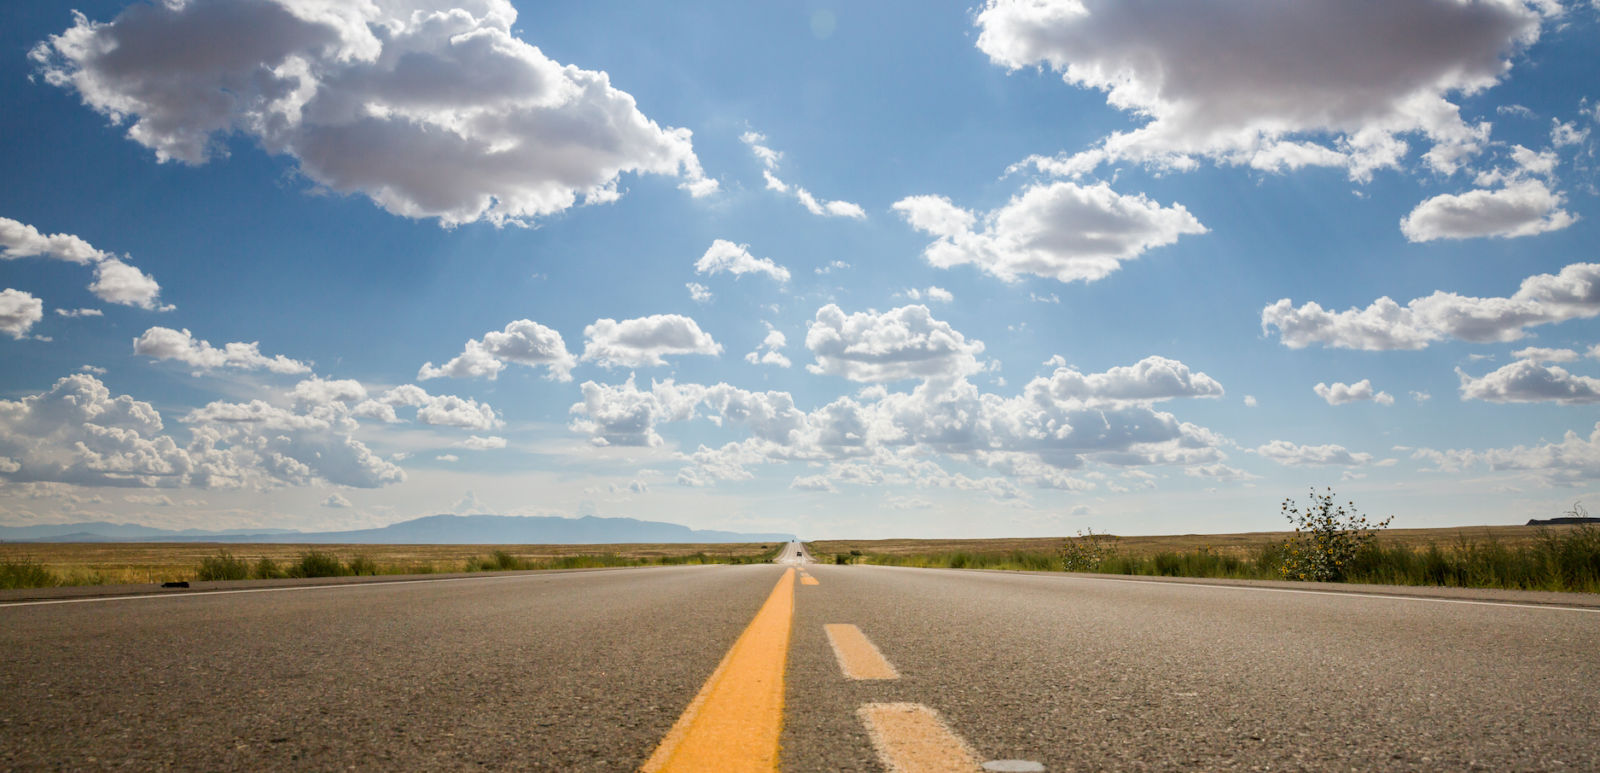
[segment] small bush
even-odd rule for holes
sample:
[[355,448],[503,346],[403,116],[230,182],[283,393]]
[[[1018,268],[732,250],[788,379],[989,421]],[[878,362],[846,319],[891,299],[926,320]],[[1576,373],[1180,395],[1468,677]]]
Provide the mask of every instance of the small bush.
[[236,580],[247,579],[251,573],[248,561],[234,556],[226,550],[219,550],[216,556],[203,557],[197,574],[197,579],[203,581]]
[[847,565],[851,563],[851,556],[846,554],[836,554],[834,557],[834,564],[839,565]]
[[297,562],[292,565],[286,574],[292,577],[308,578],[345,576],[347,572],[346,567],[333,555],[316,551],[311,551],[301,555]]
[[35,561],[21,559],[0,561],[0,589],[19,589],[45,587],[52,587],[65,584],[65,580]]
[[255,579],[275,579],[285,577],[285,573],[274,560],[268,557],[261,557],[257,562],[253,570],[252,575]]
[[1282,576],[1287,579],[1323,582],[1339,582],[1345,579],[1357,554],[1371,543],[1379,529],[1386,528],[1393,516],[1378,522],[1371,522],[1356,510],[1353,503],[1337,504],[1331,488],[1319,495],[1313,487],[1306,508],[1302,511],[1289,499],[1284,500],[1281,510],[1293,525],[1296,533],[1286,544],[1287,553],[1281,566]]
[[374,575],[378,574],[378,568],[375,562],[371,558],[364,555],[357,555],[350,558],[346,565],[347,570],[349,575]]

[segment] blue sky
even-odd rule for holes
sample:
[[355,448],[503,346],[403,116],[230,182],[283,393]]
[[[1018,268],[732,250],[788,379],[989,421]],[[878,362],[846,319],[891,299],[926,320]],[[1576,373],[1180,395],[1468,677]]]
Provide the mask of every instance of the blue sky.
[[1600,265],[1596,265],[1597,7],[1582,3],[1458,0],[1129,3],[854,4],[393,2],[171,1],[8,5],[0,42],[0,523],[125,520],[172,527],[333,529],[376,525],[439,512],[629,516],[700,527],[850,537],[1220,532],[1284,528],[1278,502],[1324,485],[1400,527],[1522,522],[1591,496],[1600,478]]

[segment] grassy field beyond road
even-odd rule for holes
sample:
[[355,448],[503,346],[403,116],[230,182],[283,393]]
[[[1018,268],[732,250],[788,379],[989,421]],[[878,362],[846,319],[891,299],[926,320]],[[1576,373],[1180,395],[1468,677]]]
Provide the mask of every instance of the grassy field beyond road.
[[[0,543],[0,589],[62,585],[124,584],[279,576],[330,576],[360,574],[422,574],[447,572],[715,563],[755,563],[770,560],[784,543],[541,545],[451,545],[142,543]],[[242,566],[244,576],[234,576]]]
[[[972,540],[847,540],[807,542],[818,561],[906,566],[1030,570],[1071,570],[1116,574],[1282,580],[1286,543],[1295,532],[1259,532],[1241,534],[1067,538],[1028,538]],[[1381,531],[1373,543],[1357,553],[1347,569],[1348,582],[1600,592],[1600,529],[1590,526],[1480,526],[1432,529],[1392,529]]]

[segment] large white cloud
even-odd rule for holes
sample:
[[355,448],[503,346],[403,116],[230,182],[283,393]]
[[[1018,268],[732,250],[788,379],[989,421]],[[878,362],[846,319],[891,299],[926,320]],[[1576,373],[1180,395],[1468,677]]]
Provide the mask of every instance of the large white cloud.
[[76,15],[74,25],[30,52],[47,82],[76,91],[86,104],[118,123],[129,122],[128,137],[154,151],[159,160],[199,164],[226,151],[222,140],[233,133],[253,138],[268,152],[292,156],[309,179],[336,192],[365,194],[390,212],[411,217],[436,217],[446,225],[485,219],[501,224],[558,212],[578,203],[615,200],[621,173],[677,174],[695,196],[713,192],[717,182],[704,178],[687,129],[664,129],[641,113],[631,95],[612,86],[606,73],[560,64],[512,33],[519,14],[508,0],[390,0],[362,3],[326,3],[291,0],[176,1],[133,5],[108,23]]
[[1434,342],[1451,338],[1480,343],[1513,341],[1525,336],[1525,328],[1600,315],[1600,264],[1582,263],[1565,266],[1558,274],[1537,274],[1524,280],[1516,293],[1508,297],[1472,297],[1439,291],[1401,306],[1386,296],[1365,308],[1333,312],[1311,301],[1297,308],[1285,297],[1263,309],[1261,317],[1263,332],[1276,327],[1283,345],[1299,349],[1315,343],[1334,348],[1378,350],[1421,349]]
[[706,386],[656,380],[648,390],[638,388],[632,378],[620,385],[583,384],[584,400],[572,407],[572,428],[598,445],[664,446],[661,425],[700,418],[748,433],[745,439],[677,454],[688,465],[679,475],[680,484],[696,486],[749,478],[751,465],[796,462],[826,467],[822,477],[838,485],[898,484],[983,491],[997,497],[1015,496],[1015,483],[1002,478],[973,479],[945,469],[943,462],[975,465],[997,471],[1035,487],[1082,491],[1096,487],[1092,480],[1069,473],[1089,463],[1125,468],[1153,465],[1218,465],[1225,459],[1218,435],[1154,408],[1154,403],[1181,397],[1212,397],[1222,394],[1221,384],[1177,361],[1152,356],[1134,365],[1086,375],[1063,367],[1050,377],[1038,377],[1012,398],[983,392],[965,378],[932,378],[903,393],[876,385],[808,411],[799,410],[789,392],[751,392],[725,384]]
[[0,217],[0,259],[17,259],[29,257],[40,257],[93,266],[95,279],[88,287],[96,296],[108,302],[161,311],[171,311],[173,306],[160,304],[160,286],[152,277],[124,260],[97,249],[81,238],[70,234],[43,234],[32,226],[7,218]]
[[1099,280],[1151,248],[1175,243],[1181,235],[1205,233],[1207,229],[1179,203],[1165,208],[1143,195],[1118,195],[1106,182],[1085,186],[1064,181],[1030,186],[1003,207],[979,217],[937,196],[914,196],[893,204],[914,228],[938,237],[923,253],[933,266],[944,268],[970,263],[1008,282],[1025,274],[1056,279],[1063,282]]
[[724,349],[690,317],[674,314],[662,314],[620,321],[603,317],[585,328],[585,349],[581,360],[596,362],[607,367],[639,368],[666,365],[665,355],[694,354],[718,356]]
[[787,282],[791,276],[788,269],[777,264],[769,258],[756,258],[750,254],[747,244],[738,244],[722,239],[716,239],[695,265],[696,273],[709,274],[724,272],[740,275],[750,273],[766,274],[780,283]]
[[151,404],[123,395],[113,397],[108,388],[91,374],[75,374],[59,379],[50,390],[15,401],[0,401],[0,457],[11,461],[0,470],[0,478],[12,481],[41,481],[103,486],[228,488],[310,484],[324,482],[371,488],[404,480],[403,471],[379,457],[349,434],[356,426],[337,404],[305,405],[289,410],[257,400],[247,403],[213,402],[184,416],[192,440],[182,447],[165,430],[161,416]]
[[856,203],[842,200],[827,200],[819,199],[806,189],[783,181],[776,175],[783,154],[763,144],[766,140],[765,136],[756,132],[745,132],[740,140],[750,147],[753,153],[763,164],[763,175],[767,189],[792,196],[813,215],[865,219],[865,210]]
[[418,380],[443,377],[464,378],[485,377],[493,381],[505,367],[505,361],[531,366],[545,366],[547,379],[561,381],[571,381],[570,371],[576,364],[576,358],[567,350],[564,340],[558,331],[527,319],[512,321],[501,331],[490,331],[480,340],[468,340],[462,353],[438,368],[428,361],[419,369]]
[[1564,197],[1550,190],[1543,181],[1525,180],[1497,190],[1475,190],[1462,194],[1443,194],[1423,201],[1401,221],[1401,230],[1411,242],[1423,242],[1441,239],[1461,239],[1483,237],[1509,238],[1527,236],[1562,229],[1572,224],[1577,218],[1562,208]]
[[1014,69],[1037,65],[1057,70],[1069,84],[1104,91],[1110,104],[1149,121],[1137,129],[1111,134],[1090,150],[1066,159],[1036,159],[1044,167],[1079,174],[1122,158],[1179,169],[1194,166],[1196,156],[1272,170],[1312,165],[1347,167],[1352,178],[1365,180],[1373,169],[1398,165],[1408,149],[1399,135],[1422,134],[1433,145],[1425,157],[1435,169],[1448,172],[1484,145],[1488,124],[1469,125],[1449,98],[1476,93],[1499,82],[1515,53],[1538,38],[1541,14],[1520,0],[1418,0],[1403,2],[1320,0],[1281,3],[1199,0],[1174,4],[1152,0],[991,0],[978,16],[978,47],[996,63]]
[[969,341],[946,322],[934,318],[926,305],[910,305],[879,313],[870,311],[846,314],[834,303],[819,308],[809,327],[805,343],[817,361],[807,367],[812,373],[835,375],[860,382],[887,382],[913,378],[957,378],[977,372],[982,367],[977,358],[984,351],[984,343],[976,340]]
[[27,292],[8,288],[0,292],[0,331],[20,340],[26,336],[30,328],[43,317],[43,301]]
[[306,364],[280,355],[268,357],[260,353],[258,342],[229,342],[219,349],[204,340],[197,339],[186,329],[178,330],[157,326],[148,329],[133,341],[133,353],[161,360],[175,360],[200,369],[211,369],[227,367],[251,370],[264,369],[274,373],[291,374],[306,373],[311,370]]
[[1375,390],[1370,379],[1363,379],[1352,384],[1335,382],[1331,385],[1320,382],[1313,387],[1313,391],[1329,405],[1340,405],[1353,402],[1372,401],[1384,405],[1393,405],[1394,397],[1386,392]]
[[1600,379],[1574,374],[1559,366],[1541,364],[1537,359],[1521,359],[1479,377],[1473,377],[1458,368],[1456,372],[1460,380],[1460,393],[1463,400],[1473,399],[1502,403],[1552,402],[1565,405],[1582,405],[1600,403]]

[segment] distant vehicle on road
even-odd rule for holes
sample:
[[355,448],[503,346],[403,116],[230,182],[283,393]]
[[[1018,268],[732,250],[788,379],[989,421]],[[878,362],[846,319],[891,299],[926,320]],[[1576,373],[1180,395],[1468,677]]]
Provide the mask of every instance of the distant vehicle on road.
[[796,556],[799,557],[803,556],[803,551],[796,551]]

